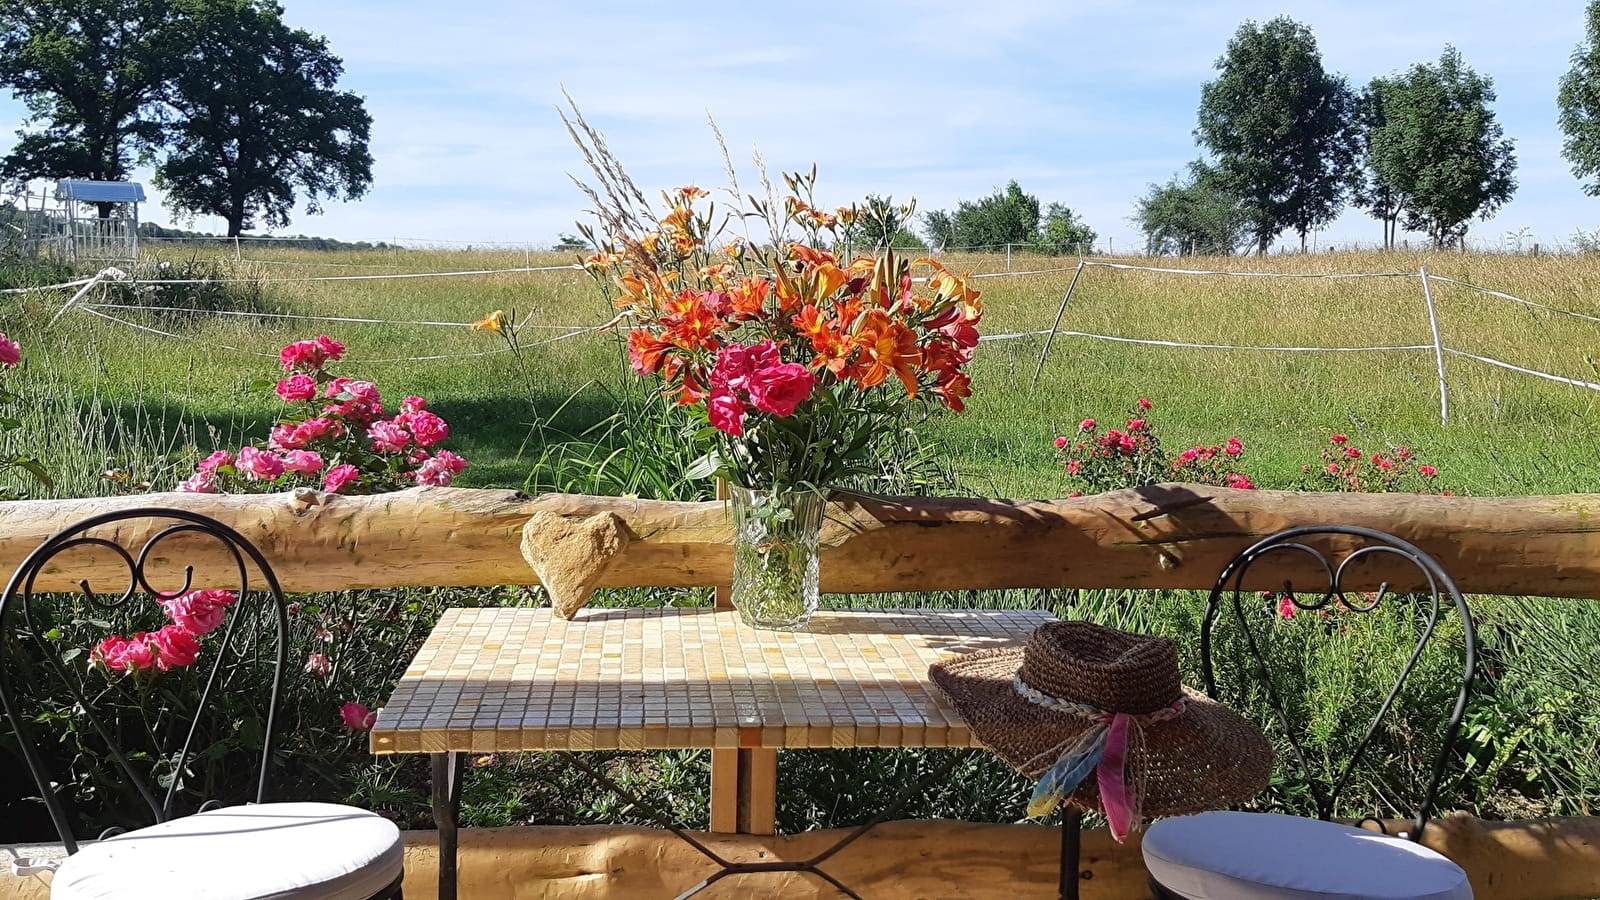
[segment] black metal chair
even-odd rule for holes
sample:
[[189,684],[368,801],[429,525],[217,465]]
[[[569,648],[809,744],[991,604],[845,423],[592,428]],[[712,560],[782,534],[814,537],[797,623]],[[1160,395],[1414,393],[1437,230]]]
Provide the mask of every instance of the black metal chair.
[[[287,650],[288,612],[279,584],[264,556],[235,530],[202,515],[175,509],[140,508],[94,516],[49,538],[26,558],[0,595],[0,700],[24,761],[68,856],[25,869],[52,869],[51,898],[252,900],[267,897],[303,900],[361,900],[402,897],[403,842],[395,824],[367,810],[330,803],[268,802]],[[141,827],[108,829],[97,841],[79,843],[68,807],[100,803],[108,784],[86,786],[65,773],[73,748],[42,746],[31,735],[39,718],[69,719],[86,752],[100,752],[135,799],[113,817]],[[271,681],[260,729],[239,727],[229,740],[251,755],[259,741],[259,767],[253,771],[226,771],[234,759],[211,760],[213,746],[195,746],[207,713],[221,697],[237,704],[251,679]],[[161,603],[177,628],[110,640],[91,650],[94,635],[104,636],[112,618],[150,621]],[[112,579],[112,593],[98,593],[87,578],[76,580],[80,595],[35,591],[42,578],[59,584],[62,571],[93,572],[95,580]],[[225,561],[199,573],[173,558],[206,542],[205,559]],[[227,807],[203,797],[225,792],[248,802]],[[195,587],[237,589],[198,598]],[[184,689],[199,686],[198,702],[189,706]],[[202,772],[201,760],[225,772]]]
[[[1418,843],[1428,823],[1471,691],[1476,661],[1474,624],[1464,597],[1438,563],[1412,544],[1377,530],[1348,526],[1312,526],[1283,531],[1254,544],[1226,566],[1209,597],[1200,634],[1203,681],[1210,696],[1228,701],[1218,693],[1214,632],[1220,617],[1230,621],[1246,663],[1234,673],[1262,694],[1275,713],[1275,724],[1306,778],[1318,819],[1265,813],[1213,812],[1168,819],[1153,824],[1146,833],[1142,851],[1158,898],[1370,897],[1469,900],[1473,894],[1464,872],[1448,859]],[[1404,616],[1415,625],[1417,640],[1372,720],[1342,763],[1335,759],[1333,780],[1324,789],[1307,758],[1304,725],[1289,714],[1289,698],[1280,695],[1269,666],[1266,636],[1281,617],[1329,615],[1329,629],[1338,627],[1333,616],[1359,615],[1379,609],[1384,602],[1412,604]],[[1360,824],[1376,823],[1378,832],[1331,822],[1340,796],[1433,639],[1449,604],[1459,616],[1464,648],[1459,689],[1409,829],[1389,837],[1379,816],[1362,819]],[[1251,567],[1270,555],[1277,563],[1297,554],[1317,573],[1314,591],[1288,580],[1265,599],[1282,604],[1264,611],[1262,594],[1244,589]],[[1346,590],[1347,582],[1365,581],[1388,574],[1371,595]],[[1400,576],[1422,590],[1400,593],[1389,590]]]

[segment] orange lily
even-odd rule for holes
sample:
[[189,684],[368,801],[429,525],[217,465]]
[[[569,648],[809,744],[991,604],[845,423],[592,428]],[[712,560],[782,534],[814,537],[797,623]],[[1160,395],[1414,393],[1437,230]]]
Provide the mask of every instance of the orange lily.
[[864,389],[883,383],[891,373],[897,376],[905,387],[909,398],[916,397],[918,385],[916,368],[922,363],[922,354],[914,333],[902,323],[894,320],[883,309],[872,309],[866,313],[864,322],[855,339],[862,352],[866,367],[859,380]]

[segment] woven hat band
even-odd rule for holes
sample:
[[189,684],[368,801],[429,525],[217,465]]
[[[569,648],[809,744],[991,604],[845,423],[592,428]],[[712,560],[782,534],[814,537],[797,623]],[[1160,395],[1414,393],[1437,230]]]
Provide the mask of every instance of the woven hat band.
[[1046,695],[1071,699],[1110,713],[1147,714],[1171,705],[1184,697],[1177,664],[1176,646],[1171,640],[1110,630],[1085,622],[1051,622],[1039,627],[1026,645],[1018,677],[1030,687]]

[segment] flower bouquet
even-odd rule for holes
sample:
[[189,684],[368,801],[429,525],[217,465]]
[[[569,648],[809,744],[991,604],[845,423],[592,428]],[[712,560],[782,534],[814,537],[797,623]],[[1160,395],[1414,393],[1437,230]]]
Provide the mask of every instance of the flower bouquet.
[[[802,627],[818,603],[818,541],[827,489],[851,476],[877,471],[873,454],[881,437],[894,431],[907,403],[932,398],[958,412],[971,391],[965,371],[979,340],[980,293],[932,259],[910,261],[891,252],[845,260],[834,252],[839,231],[856,215],[853,207],[825,213],[810,202],[815,173],[785,177],[791,192],[781,207],[769,202],[738,218],[765,220],[772,242],[759,244],[744,236],[722,243],[705,190],[685,186],[663,196],[669,211],[658,219],[633,215],[619,204],[601,205],[606,233],[585,263],[631,320],[626,342],[633,371],[663,381],[662,391],[692,414],[694,435],[707,449],[688,477],[720,476],[729,483],[735,536],[733,600],[745,621],[760,628]],[[928,278],[913,278],[912,265],[927,266]],[[798,240],[787,236],[792,227],[804,233]]]

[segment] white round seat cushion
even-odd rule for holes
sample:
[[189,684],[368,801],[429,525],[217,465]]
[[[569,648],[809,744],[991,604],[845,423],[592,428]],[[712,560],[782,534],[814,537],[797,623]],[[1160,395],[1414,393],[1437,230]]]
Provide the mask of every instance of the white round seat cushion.
[[1427,900],[1472,900],[1472,889],[1462,868],[1436,852],[1405,839],[1335,823],[1284,815],[1221,811],[1163,819],[1150,826],[1141,844],[1146,867],[1156,881],[1171,892],[1192,900]]
[[63,860],[51,883],[51,900],[186,900],[267,900],[273,898],[320,900],[367,900],[396,880],[403,870],[403,842],[396,824],[360,808],[327,803],[287,802],[232,807],[199,813],[82,846],[79,852]]

